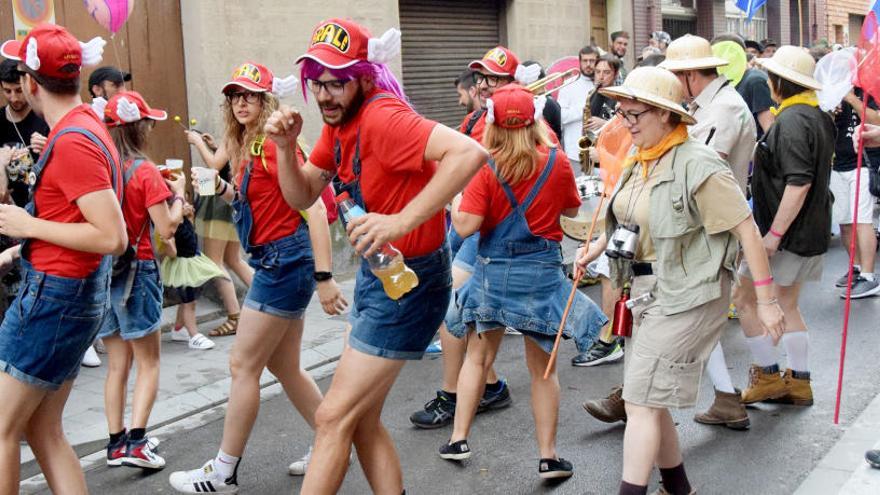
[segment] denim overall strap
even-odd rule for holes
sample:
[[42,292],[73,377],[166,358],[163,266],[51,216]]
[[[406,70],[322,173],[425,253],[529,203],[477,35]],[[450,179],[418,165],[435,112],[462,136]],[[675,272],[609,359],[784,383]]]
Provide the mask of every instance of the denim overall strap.
[[[122,304],[125,305],[130,297],[138,269],[137,249],[140,242],[149,225],[151,225],[151,221],[148,215],[136,239],[129,239],[129,244],[134,250],[134,255],[131,261],[128,269],[125,273],[126,279],[122,299]],[[137,170],[145,161],[143,158],[133,159],[132,164],[123,170],[123,193]],[[123,206],[125,200],[123,196]],[[150,230],[152,234],[152,226]]]
[[[35,192],[58,138],[69,133],[77,133],[82,134],[99,147],[107,160],[111,173],[111,185],[121,204],[124,196],[124,187],[118,182],[120,178],[117,170],[118,166],[109,150],[101,140],[93,133],[88,129],[77,127],[70,127],[61,130],[48,142],[40,158],[33,168],[31,173],[33,174],[30,181],[29,197],[28,202],[25,206],[25,210],[33,217],[37,217],[35,198]],[[21,256],[24,258],[27,254],[29,239],[24,239],[21,244]]]
[[[360,150],[360,127],[358,127],[356,134],[355,152],[352,161],[352,172],[354,176],[354,180],[349,183],[345,183],[337,174],[333,181],[335,193],[348,192],[351,198],[366,212],[368,210],[363,199],[362,190],[360,184],[361,167]],[[342,148],[340,140],[337,138],[334,144],[334,155],[337,172],[342,163]],[[361,111],[372,102],[380,99],[391,98],[396,98],[395,96],[387,93],[379,93],[366,100],[361,109]]]
[[242,247],[246,252],[250,253],[252,248],[250,244],[250,235],[253,224],[253,218],[248,199],[248,191],[250,176],[253,166],[253,158],[246,166],[243,178],[239,189],[232,204],[234,212],[233,218],[235,227]]
[[536,182],[534,186],[522,203],[521,207],[523,214],[527,211],[542,188],[548,179],[554,165],[557,151],[557,148],[551,148],[547,162],[541,175]]

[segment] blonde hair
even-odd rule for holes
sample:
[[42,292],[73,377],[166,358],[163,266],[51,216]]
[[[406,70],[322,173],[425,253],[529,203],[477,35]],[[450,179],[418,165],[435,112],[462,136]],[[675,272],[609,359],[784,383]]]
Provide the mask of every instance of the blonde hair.
[[539,167],[537,145],[543,145],[549,147],[556,146],[551,142],[545,126],[542,121],[537,121],[532,124],[523,128],[511,129],[502,128],[494,124],[487,124],[483,135],[483,144],[492,156],[495,162],[498,175],[511,185],[531,177]]
[[148,119],[142,119],[138,121],[117,126],[110,127],[109,132],[119,153],[120,159],[124,162],[130,159],[148,159],[144,151],[143,151],[146,146],[147,136],[154,124],[152,120]]
[[260,94],[261,109],[258,118],[250,126],[245,126],[236,121],[232,105],[228,100],[224,100],[223,109],[225,125],[225,134],[224,143],[234,176],[240,172],[241,163],[245,157],[249,156],[252,143],[262,134],[264,126],[273,112],[279,108],[279,100],[273,95],[265,92]]

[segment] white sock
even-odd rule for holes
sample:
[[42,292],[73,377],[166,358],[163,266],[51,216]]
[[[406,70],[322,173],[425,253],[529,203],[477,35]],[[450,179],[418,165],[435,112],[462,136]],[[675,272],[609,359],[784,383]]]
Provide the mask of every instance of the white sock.
[[809,348],[809,339],[806,331],[797,331],[793,332],[787,332],[782,335],[782,343],[786,351],[789,369],[799,372],[809,372],[809,364],[808,360]]
[[707,372],[716,390],[726,393],[734,393],[735,391],[726,362],[723,350],[720,341],[715,347],[710,355],[707,364]]
[[874,281],[875,279],[875,274],[873,273],[868,272],[864,273],[861,273],[861,277],[869,281]]
[[237,464],[241,457],[238,457],[227,454],[220,449],[214,461],[214,467],[218,473],[220,473],[224,478],[228,478],[232,476],[235,470]]
[[778,365],[778,356],[771,337],[766,335],[754,337],[747,337],[746,340],[748,345],[757,364],[762,367],[768,367]]

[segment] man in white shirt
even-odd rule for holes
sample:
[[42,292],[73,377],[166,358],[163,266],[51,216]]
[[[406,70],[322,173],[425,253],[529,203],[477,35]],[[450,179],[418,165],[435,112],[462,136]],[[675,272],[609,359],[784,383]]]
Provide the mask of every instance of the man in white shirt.
[[582,48],[579,53],[580,69],[581,75],[576,81],[561,89],[558,94],[558,102],[561,108],[564,150],[574,170],[575,177],[582,175],[579,153],[578,142],[582,136],[584,111],[588,97],[594,88],[593,80],[595,67],[599,57],[598,51],[592,46],[587,46]]

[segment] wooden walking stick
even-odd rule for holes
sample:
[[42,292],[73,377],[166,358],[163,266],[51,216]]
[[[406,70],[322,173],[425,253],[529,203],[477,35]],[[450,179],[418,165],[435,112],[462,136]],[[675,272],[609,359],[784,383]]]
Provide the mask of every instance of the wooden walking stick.
[[[578,286],[578,281],[582,278],[583,274],[580,268],[575,271],[572,285],[572,289],[569,295],[567,303],[561,319],[549,361],[543,377],[546,381],[548,377],[558,355],[558,350],[564,327],[574,299]],[[591,242],[598,217],[603,205],[605,194],[600,194],[600,200],[595,212],[594,212],[586,242]]]

